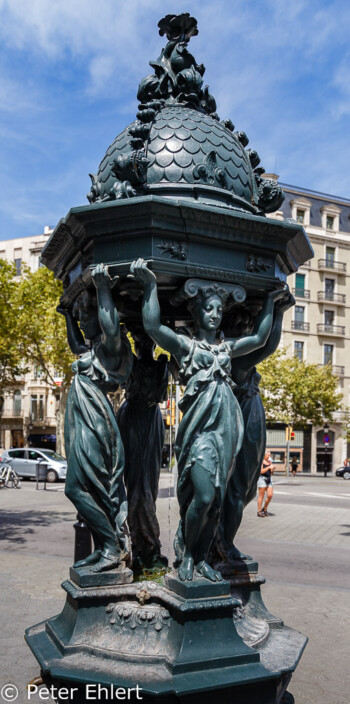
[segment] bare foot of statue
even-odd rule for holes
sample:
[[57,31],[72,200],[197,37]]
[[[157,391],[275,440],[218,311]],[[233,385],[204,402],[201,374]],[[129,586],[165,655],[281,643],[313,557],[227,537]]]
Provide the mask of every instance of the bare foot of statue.
[[120,564],[121,560],[119,555],[115,555],[107,556],[102,553],[100,559],[91,569],[91,571],[98,573],[111,570],[117,568]]
[[74,563],[73,567],[76,568],[87,566],[95,563],[99,560],[101,555],[101,551],[99,550],[95,550],[95,551],[85,558]]
[[183,559],[182,563],[178,570],[178,576],[181,581],[192,581],[193,577],[194,567],[194,563],[193,558],[189,555],[185,555]]
[[213,582],[220,581],[224,580],[223,579],[222,575],[211,567],[204,561],[202,561],[196,565],[196,570],[199,574]]

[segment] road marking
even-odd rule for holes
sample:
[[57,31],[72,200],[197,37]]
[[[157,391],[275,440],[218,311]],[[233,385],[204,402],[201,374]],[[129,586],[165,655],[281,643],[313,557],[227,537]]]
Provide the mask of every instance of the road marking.
[[319,498],[332,498],[349,499],[350,495],[348,494],[340,494],[338,495],[334,494],[311,492],[300,492],[293,494],[290,492],[282,491],[278,489],[274,489],[274,493],[276,494],[280,494],[287,495],[291,497],[302,496],[315,496]]

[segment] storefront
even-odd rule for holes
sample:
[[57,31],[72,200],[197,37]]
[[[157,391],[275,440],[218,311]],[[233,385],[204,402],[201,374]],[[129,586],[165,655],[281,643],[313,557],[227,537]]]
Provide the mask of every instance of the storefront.
[[43,434],[45,433],[37,434],[33,433],[29,435],[28,434],[27,443],[29,447],[42,448],[56,450],[56,434]]

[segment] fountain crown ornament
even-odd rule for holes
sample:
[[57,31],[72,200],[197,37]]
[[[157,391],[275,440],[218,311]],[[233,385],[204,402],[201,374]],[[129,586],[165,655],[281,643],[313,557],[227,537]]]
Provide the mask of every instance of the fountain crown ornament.
[[207,85],[203,85],[204,65],[198,64],[188,49],[190,38],[198,34],[197,20],[186,13],[166,16],[158,22],[160,36],[166,35],[168,41],[157,60],[149,62],[154,72],[141,80],[137,95],[139,102],[137,119],[120,133],[107,150],[96,174],[89,174],[92,182],[88,200],[92,203],[124,199],[137,196],[156,195],[195,201],[261,215],[278,210],[284,198],[283,191],[275,181],[265,178],[257,151],[246,148],[249,141],[244,131],[236,131],[230,119],[220,120],[216,110],[216,102]]

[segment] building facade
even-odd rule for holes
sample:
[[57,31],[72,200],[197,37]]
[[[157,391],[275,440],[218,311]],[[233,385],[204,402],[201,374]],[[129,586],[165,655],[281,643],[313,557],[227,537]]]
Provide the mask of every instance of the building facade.
[[[344,414],[350,405],[350,242],[350,200],[282,184],[285,195],[285,200],[280,210],[273,216],[279,219],[292,218],[304,226],[314,250],[314,258],[301,267],[298,273],[289,278],[288,282],[297,304],[285,314],[281,342],[287,353],[307,362],[322,365],[330,364],[339,381],[339,389],[343,395],[343,407],[329,424],[329,444],[325,446],[323,427],[312,427],[295,433],[295,438],[291,445],[291,453],[297,456],[303,471],[315,473],[324,471],[325,462],[330,472],[342,465],[349,452],[344,435]],[[281,463],[285,455],[286,442],[284,429],[276,427],[268,430],[268,445],[277,461]]]
[[[41,370],[33,366],[30,371],[19,378],[7,389],[0,400],[2,409],[1,420],[0,448],[21,447],[28,445],[46,447],[54,449],[56,442],[56,418],[57,390],[43,380]],[[40,266],[40,254],[52,231],[49,227],[45,227],[44,232],[40,235],[0,241],[0,258],[15,263],[17,276],[21,276],[21,269],[23,262],[34,271]]]
[[[280,211],[269,216],[279,219],[292,218],[304,226],[313,247],[315,256],[287,281],[296,299],[296,306],[285,313],[281,342],[287,353],[311,363],[322,365],[331,364],[333,372],[339,377],[339,389],[343,395],[343,407],[329,424],[329,445],[325,446],[323,439],[323,427],[309,427],[305,429],[295,429],[294,439],[291,443],[291,456],[297,456],[301,471],[315,473],[324,471],[325,460],[329,469],[334,471],[350,453],[344,435],[343,423],[345,411],[350,405],[350,200],[288,185],[281,183],[286,197]],[[2,415],[0,444],[1,448],[18,447],[28,444],[55,447],[57,392],[41,378],[41,370],[34,367],[7,390],[2,400]],[[34,272],[40,265],[40,254],[52,231],[49,227],[45,227],[43,233],[36,236],[9,240],[0,242],[0,257],[15,262],[18,276],[24,261]],[[277,467],[284,467],[286,460],[286,437],[284,428],[277,425],[268,429],[267,443]],[[272,174],[266,174],[271,178],[278,178]]]

